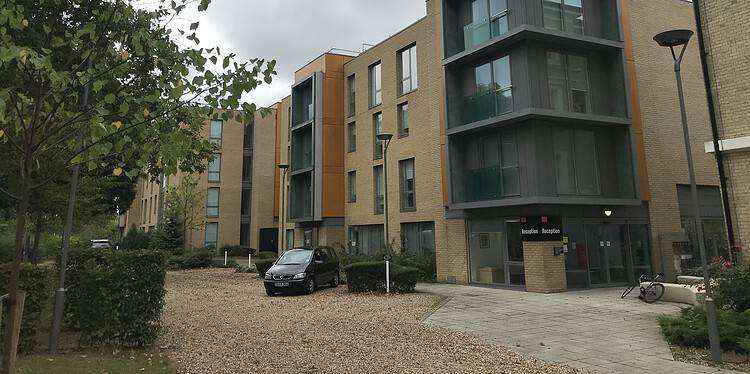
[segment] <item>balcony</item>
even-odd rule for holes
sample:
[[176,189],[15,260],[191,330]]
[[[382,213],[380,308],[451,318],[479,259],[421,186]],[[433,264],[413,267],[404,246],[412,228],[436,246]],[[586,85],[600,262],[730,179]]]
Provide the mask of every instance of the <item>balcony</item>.
[[464,50],[473,48],[492,38],[505,34],[508,30],[507,12],[505,12],[491,19],[486,19],[468,24],[463,28],[464,42]]
[[504,89],[481,92],[462,98],[459,109],[460,113],[458,122],[450,123],[450,127],[454,127],[471,123],[509,113],[513,111],[513,101],[512,88],[509,87]]

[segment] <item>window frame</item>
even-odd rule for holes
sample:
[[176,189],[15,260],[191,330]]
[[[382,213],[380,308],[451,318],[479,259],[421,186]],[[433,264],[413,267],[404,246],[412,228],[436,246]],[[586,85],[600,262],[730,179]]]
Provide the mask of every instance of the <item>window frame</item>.
[[[401,138],[408,137],[410,133],[409,118],[409,104],[407,100],[397,105],[397,110],[398,132],[398,137]],[[404,112],[406,115],[406,121],[404,121]]]
[[[405,95],[418,89],[418,64],[417,43],[414,42],[398,51],[397,52],[397,60],[398,72],[397,79],[397,90],[399,96]],[[408,54],[409,67],[409,73],[408,77],[404,77],[405,70],[404,59],[404,54]],[[404,90],[404,85],[408,80],[409,88],[408,90]]]
[[[385,202],[384,185],[383,164],[373,166],[373,207],[373,211],[375,215],[380,215],[384,214]],[[380,178],[376,177],[380,175]],[[380,204],[381,200],[383,204]],[[378,208],[381,206],[382,205],[382,208]]]
[[[552,107],[551,87],[552,87],[550,76],[550,54],[556,54],[561,56],[562,69],[564,76],[564,87],[567,110],[564,112],[583,114],[593,114],[591,82],[590,70],[590,60],[588,55],[577,53],[569,53],[554,49],[547,49],[545,55],[545,67],[547,74],[547,84],[549,108],[552,110],[557,110]],[[585,61],[586,81],[587,90],[574,89],[575,91],[586,92],[586,112],[573,111],[573,90],[571,83],[571,69],[569,59],[571,56]]]
[[[204,227],[204,247],[206,247],[213,246],[215,249],[218,245],[219,233],[219,223],[217,222],[207,222]],[[211,242],[208,239],[209,230],[209,226],[211,226],[215,227],[215,241]]]
[[[212,119],[209,123],[209,143],[217,145],[218,149],[222,147],[223,139],[223,129],[224,121],[220,119]],[[218,123],[218,137],[215,136],[214,129],[214,125]]]
[[[221,153],[215,153],[214,156],[214,160],[210,161],[209,160],[208,166],[206,171],[207,171],[208,182],[211,183],[219,183],[221,180]],[[211,171],[211,165],[214,163],[218,163],[218,170],[214,171]],[[212,179],[212,174],[216,175],[216,179]]]
[[[555,191],[558,196],[570,196],[593,197],[601,196],[601,177],[599,167],[599,160],[598,155],[599,143],[597,140],[597,132],[593,129],[581,129],[563,126],[554,126],[552,132],[562,130],[567,131],[568,135],[565,140],[568,144],[570,150],[569,163],[572,170],[571,180],[574,185],[571,193],[560,192],[559,179],[559,169],[557,163],[558,162],[556,148],[563,137],[552,136],[552,142],[553,156],[555,164]],[[596,193],[590,194],[581,192],[581,178],[577,164],[577,145],[577,132],[589,132],[592,134],[595,148],[591,153],[593,154],[593,168]]]
[[[373,153],[373,160],[381,160],[383,157],[383,145],[381,140],[377,139],[377,135],[382,132],[383,122],[383,112],[377,112],[372,115]],[[376,122],[376,118],[379,120]]]
[[[404,254],[422,256],[435,256],[435,221],[421,221],[419,222],[405,222],[401,223],[401,247]],[[405,233],[410,228],[416,228],[416,237],[417,241],[416,246],[416,252],[409,244],[408,237]],[[425,246],[423,234],[431,227],[432,235],[432,245],[430,249],[431,253],[425,253],[427,248]]]
[[[220,187],[208,187],[206,193],[206,217],[210,217],[212,218],[219,217],[220,213],[219,207],[220,207]],[[216,194],[216,200],[215,205],[208,205],[212,202],[210,200],[211,195],[210,195],[214,190]],[[215,209],[215,214],[211,214],[210,211],[211,209]]]
[[347,117],[353,117],[356,113],[356,74],[352,74],[347,77]]
[[382,104],[383,100],[382,95],[382,62],[378,61],[368,66],[369,96],[369,108],[371,109],[376,107]]
[[357,174],[356,170],[352,170],[347,173],[347,203],[355,203],[357,200],[357,190],[356,186],[357,178]]
[[542,17],[543,27],[552,30],[560,31],[574,34],[579,35],[586,35],[586,23],[585,2],[588,0],[580,0],[581,5],[580,10],[581,8],[581,33],[576,32],[569,30],[566,21],[565,7],[567,2],[572,0],[559,0],[560,4],[560,10],[558,14],[560,24],[560,28],[554,28],[548,25],[544,22],[545,18],[545,4],[549,0],[542,0]]
[[357,148],[357,129],[356,122],[351,122],[347,124],[347,153],[356,152]]
[[[405,159],[399,161],[399,185],[400,207],[401,212],[417,211],[416,196],[416,168],[415,157],[411,158]],[[406,190],[408,179],[406,174],[407,172],[406,166],[411,162],[412,182],[412,190]],[[410,196],[414,204],[411,206],[407,206],[407,203]]]

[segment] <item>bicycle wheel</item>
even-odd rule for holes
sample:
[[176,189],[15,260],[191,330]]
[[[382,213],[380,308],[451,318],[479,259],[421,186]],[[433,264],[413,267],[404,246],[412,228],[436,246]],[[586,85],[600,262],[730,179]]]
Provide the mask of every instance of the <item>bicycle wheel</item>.
[[630,285],[632,286],[628,286],[624,292],[622,293],[621,298],[623,299],[628,296],[635,287],[634,285]]
[[642,299],[647,303],[653,303],[661,299],[664,294],[665,286],[659,283],[655,283],[645,289],[642,294]]

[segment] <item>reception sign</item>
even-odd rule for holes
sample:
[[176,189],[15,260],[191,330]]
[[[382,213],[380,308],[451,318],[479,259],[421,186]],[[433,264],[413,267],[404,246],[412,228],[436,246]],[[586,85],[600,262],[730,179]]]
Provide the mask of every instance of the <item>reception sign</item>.
[[530,216],[530,217],[521,217],[521,237],[523,242],[534,242],[557,241],[563,241],[562,224],[562,220],[560,216]]

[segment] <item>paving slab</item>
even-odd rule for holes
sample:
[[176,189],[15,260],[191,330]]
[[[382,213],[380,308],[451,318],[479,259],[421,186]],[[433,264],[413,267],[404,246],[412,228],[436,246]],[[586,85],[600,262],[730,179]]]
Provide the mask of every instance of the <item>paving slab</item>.
[[729,373],[733,374],[739,372],[696,365],[675,361],[667,344],[662,338],[657,321],[659,315],[674,314],[687,305],[662,302],[647,304],[640,301],[635,295],[620,299],[621,289],[604,288],[553,294],[538,294],[506,289],[440,284],[419,284],[417,290],[446,296],[448,300],[423,321],[428,324],[461,331],[487,341],[506,346],[519,353],[548,361],[605,373]]

